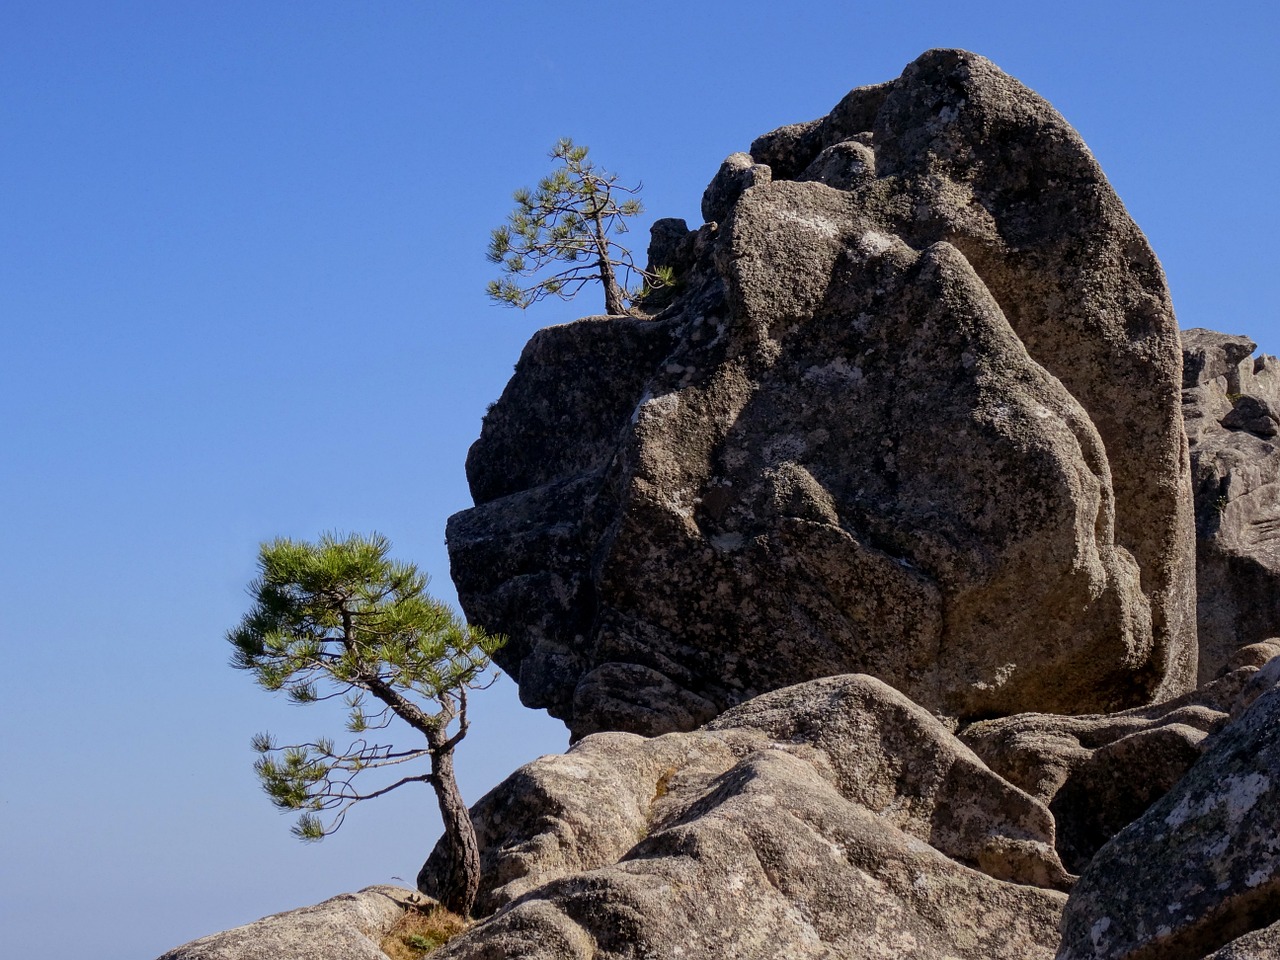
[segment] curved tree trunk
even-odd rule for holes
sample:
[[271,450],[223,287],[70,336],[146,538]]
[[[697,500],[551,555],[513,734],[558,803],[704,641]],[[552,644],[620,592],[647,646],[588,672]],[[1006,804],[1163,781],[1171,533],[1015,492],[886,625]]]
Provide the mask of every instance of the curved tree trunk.
[[478,892],[480,879],[480,855],[475,830],[468,810],[458,789],[454,774],[452,747],[432,751],[432,784],[435,791],[444,825],[444,839],[447,851],[445,868],[441,871],[438,898],[446,908],[465,917],[470,917]]
[[606,314],[613,316],[628,314],[624,293],[617,280],[610,254],[610,245],[602,215],[602,209],[598,207],[591,212],[594,223],[594,240],[597,252],[597,263],[599,271],[599,278],[604,288]]
[[629,313],[622,290],[617,281],[611,264],[608,260],[601,258],[599,262],[601,280],[604,287],[606,313],[611,316],[624,315]]

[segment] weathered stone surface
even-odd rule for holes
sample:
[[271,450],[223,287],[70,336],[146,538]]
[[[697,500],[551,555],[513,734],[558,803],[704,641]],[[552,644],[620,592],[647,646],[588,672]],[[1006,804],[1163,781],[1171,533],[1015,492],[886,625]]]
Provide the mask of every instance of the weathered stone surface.
[[1054,825],[1041,804],[995,775],[938,720],[892,688],[872,677],[855,675],[813,681],[766,694],[729,711],[704,727],[709,732],[758,731],[775,744],[809,744],[826,757],[839,792],[904,832],[919,837],[952,858],[999,879],[1063,890],[1070,882],[1053,851]]
[[467,461],[476,508],[451,519],[448,535],[454,578],[469,619],[513,637],[498,661],[518,679],[523,701],[564,719],[575,737],[610,728],[652,734],[690,728],[761,692],[820,676],[862,671],[882,678],[928,709],[967,719],[1026,711],[1105,712],[1183,693],[1195,675],[1192,518],[1179,404],[1180,362],[1176,329],[1160,267],[1078,136],[1049,105],[980,57],[958,51],[930,51],[891,83],[853,91],[824,119],[773,132],[726,162],[708,192],[708,212],[724,222],[702,231],[679,298],[653,321],[593,319],[536,334]]
[[394,886],[372,886],[355,893],[342,894],[316,905],[269,916],[249,924],[189,942],[164,954],[159,960],[387,960],[379,946],[382,937],[391,930],[404,914],[409,904],[421,902],[421,894]]
[[1280,956],[1280,923],[1276,923],[1264,929],[1252,932],[1231,942],[1226,946],[1208,955],[1204,960],[1274,960]]
[[726,218],[732,211],[734,205],[743,192],[751,187],[769,182],[772,174],[769,166],[755,163],[749,155],[744,153],[730,154],[722,164],[720,169],[707,188],[702,199],[701,210],[705,223],[716,223]]
[[996,773],[1048,806],[1055,818],[1057,848],[1067,869],[1079,873],[1103,844],[1140,815],[1177,783],[1200,757],[1211,734],[1225,726],[1231,714],[1251,702],[1250,683],[1263,663],[1280,652],[1280,645],[1260,644],[1240,651],[1231,663],[1233,670],[1214,682],[1168,702],[1107,715],[1066,716],[1039,714],[1021,714],[972,724],[960,732],[960,738]]
[[1057,942],[1057,918],[1064,895],[1026,883],[1063,884],[1068,880],[1052,851],[1052,821],[1044,807],[987,770],[942,724],[884,684],[870,677],[846,675],[780,690],[733,710],[702,730],[647,739],[621,732],[586,737],[563,756],[546,757],[525,767],[472,808],[485,856],[480,909],[498,913],[442,950],[439,957],[719,957],[800,956],[858,958],[1049,958]]
[[1276,411],[1269,402],[1262,398],[1245,395],[1236,399],[1230,412],[1220,421],[1223,427],[1233,430],[1244,430],[1263,438],[1270,438],[1276,436],[1278,423]]
[[651,272],[660,267],[668,267],[678,274],[686,273],[691,267],[695,258],[695,244],[696,232],[689,229],[685,220],[677,218],[662,218],[655,221],[650,228],[650,239],[646,269]]
[[1250,358],[1257,345],[1247,337],[1224,334],[1202,328],[1192,328],[1181,332],[1183,356],[1183,388],[1190,389],[1223,378],[1223,386],[1233,393],[1240,393],[1241,378],[1244,373],[1241,363]]
[[[1204,756],[1172,790],[1100,850],[1081,877],[1064,911],[1061,960],[1197,960],[1238,938],[1280,921],[1280,737],[1280,660],[1273,660],[1252,678],[1250,694],[1265,690],[1210,742]],[[1254,944],[1264,942],[1270,934],[1253,938]]]
[[1280,633],[1280,446],[1276,442],[1276,410],[1280,408],[1280,361],[1268,355],[1251,356],[1256,346],[1250,339],[1201,329],[1183,331],[1184,375],[1183,407],[1191,453],[1197,529],[1197,580],[1201,683],[1217,675],[1234,650]]

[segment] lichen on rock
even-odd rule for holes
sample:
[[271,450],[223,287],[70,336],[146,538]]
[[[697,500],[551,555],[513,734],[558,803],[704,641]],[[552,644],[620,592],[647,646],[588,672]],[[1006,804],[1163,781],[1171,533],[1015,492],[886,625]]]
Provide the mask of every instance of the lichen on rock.
[[1062,960],[1198,960],[1240,938],[1280,921],[1280,742],[1274,734],[1280,725],[1280,659],[1274,659],[1252,679],[1237,717],[1212,739],[1203,757],[1167,794],[1099,851],[1081,876],[1064,912]]

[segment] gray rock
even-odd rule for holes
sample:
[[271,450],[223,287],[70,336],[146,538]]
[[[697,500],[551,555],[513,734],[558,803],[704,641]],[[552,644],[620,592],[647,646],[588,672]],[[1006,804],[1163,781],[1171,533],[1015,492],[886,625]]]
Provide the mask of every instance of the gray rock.
[[1249,685],[1262,663],[1280,652],[1280,645],[1262,644],[1240,651],[1231,665],[1235,668],[1222,678],[1195,691],[1157,705],[1106,715],[1074,716],[1023,714],[976,723],[960,731],[960,737],[991,769],[1050,808],[1055,820],[1057,849],[1067,869],[1078,874],[1107,841],[1144,812],[1179,781],[1202,755],[1210,736],[1227,724],[1233,711],[1250,702]]
[[772,173],[768,166],[754,163],[751,157],[744,153],[733,153],[725,160],[704,193],[701,204],[701,210],[704,220],[709,223],[719,222],[728,216],[741,194],[753,186],[769,182]]
[[1280,446],[1275,442],[1276,410],[1280,408],[1280,361],[1266,355],[1251,357],[1255,345],[1250,339],[1195,328],[1182,332],[1184,360],[1183,409],[1191,455],[1197,530],[1197,599],[1200,645],[1200,682],[1214,678],[1237,649],[1280,634]]
[[873,677],[832,677],[769,694],[726,714],[702,730],[647,739],[621,732],[587,736],[563,756],[545,757],[525,767],[472,808],[485,857],[479,910],[497,913],[440,951],[438,957],[718,957],[969,958],[1027,960],[1052,956],[1063,894],[1027,883],[1065,884],[1067,878],[1052,851],[1052,821],[1044,807],[993,774],[938,721]]
[[806,168],[797,179],[803,181],[816,181],[837,189],[850,190],[875,177],[876,157],[872,145],[872,138],[865,136],[861,139],[842,141],[824,149]]
[[810,745],[826,757],[839,793],[906,833],[919,837],[946,855],[998,879],[1058,889],[1067,889],[1071,881],[1053,851],[1055,827],[1042,804],[994,774],[942,723],[894,689],[872,677],[856,675],[823,679],[769,693],[725,713],[703,728],[710,732],[759,731],[774,743]]
[[1221,421],[1222,426],[1231,429],[1243,429],[1264,438],[1274,437],[1278,431],[1278,420],[1276,411],[1267,400],[1255,396],[1243,395],[1234,400],[1232,410]]
[[1159,693],[1164,698],[1184,691],[1194,681],[1193,546],[1177,391],[1180,381],[1177,334],[1167,290],[1157,261],[1074,131],[1045,102],[981,58],[959,51],[931,51],[909,66],[897,82],[856,91],[814,128],[759,140],[751,149],[757,162],[781,161],[785,170],[804,170],[831,146],[869,132],[875,155],[875,180],[860,179],[853,195],[860,208],[918,250],[942,238],[958,247],[993,294],[1032,357],[1062,382],[1088,413],[1105,443],[1116,496],[1116,542],[1130,550],[1151,582],[1156,659],[1169,682]]
[[1181,332],[1183,356],[1183,388],[1190,389],[1222,378],[1227,391],[1238,394],[1241,389],[1241,363],[1250,358],[1257,345],[1247,337],[1224,334],[1202,328],[1193,328]]
[[355,893],[342,894],[316,905],[269,916],[249,924],[195,940],[165,953],[159,960],[387,960],[378,943],[401,919],[410,904],[421,903],[421,894],[394,886],[372,886]]
[[660,267],[669,267],[677,276],[686,274],[691,267],[695,258],[696,231],[690,231],[684,219],[675,218],[662,218],[655,221],[650,228],[650,239],[646,269],[651,272]]
[[[1251,687],[1265,690],[1211,741],[1203,757],[1172,790],[1098,852],[1072,892],[1064,914],[1060,960],[1197,960],[1241,937],[1280,921],[1280,740],[1275,734],[1280,722],[1280,660],[1273,660],[1254,677]],[[1270,933],[1252,938],[1256,945],[1274,937]]]
[[453,575],[469,619],[513,638],[498,661],[518,679],[523,701],[565,719],[574,737],[609,728],[652,734],[690,728],[759,693],[815,677],[863,671],[887,681],[930,710],[967,719],[1027,711],[1110,711],[1184,693],[1195,674],[1192,520],[1178,392],[1181,380],[1177,333],[1159,265],[1080,139],[1050,106],[980,57],[957,51],[930,51],[892,83],[853,91],[824,119],[771,133],[725,163],[709,191],[709,212],[724,222],[699,232],[697,259],[678,299],[652,322],[597,319],[539,332],[467,460],[476,507],[451,519],[448,533]]

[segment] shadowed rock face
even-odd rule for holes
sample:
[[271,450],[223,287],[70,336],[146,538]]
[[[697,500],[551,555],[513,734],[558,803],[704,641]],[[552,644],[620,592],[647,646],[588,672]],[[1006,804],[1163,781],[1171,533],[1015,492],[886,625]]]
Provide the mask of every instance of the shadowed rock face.
[[1201,329],[1183,331],[1184,367],[1183,409],[1191,450],[1197,533],[1197,577],[1201,683],[1215,677],[1238,649],[1280,634],[1280,443],[1277,438],[1280,403],[1280,361],[1269,355],[1252,356],[1256,345],[1250,339]]
[[1211,740],[1203,757],[1165,796],[1101,849],[1084,871],[1064,910],[1059,960],[1198,960],[1205,957],[1276,956],[1256,951],[1275,940],[1275,931],[1265,929],[1280,921],[1280,742],[1280,659],[1273,659],[1252,678],[1233,711],[1233,721]]
[[725,162],[704,197],[704,215],[717,220],[681,246],[663,233],[663,246],[688,256],[681,296],[656,319],[597,318],[542,331],[533,338],[467,461],[476,507],[451,519],[448,536],[454,578],[469,619],[513,638],[498,661],[519,680],[522,700],[564,719],[575,737],[610,728],[650,734],[691,728],[755,694],[809,678],[856,671],[876,675],[931,710],[969,719],[1018,712],[1104,712],[1185,691],[1196,674],[1192,521],[1179,403],[1180,365],[1176,327],[1159,265],[1080,139],[1049,105],[979,56],[932,50],[891,83],[852,91],[826,118],[774,131]]
[[1101,847],[1170,790],[1199,759],[1214,736],[1257,695],[1250,688],[1256,683],[1259,667],[1280,652],[1280,644],[1272,642],[1238,650],[1225,676],[1196,690],[1160,704],[1110,714],[1079,716],[1020,714],[971,724],[958,736],[997,774],[1046,805],[1055,818],[1057,849],[1066,868],[1077,873],[1084,869]]

